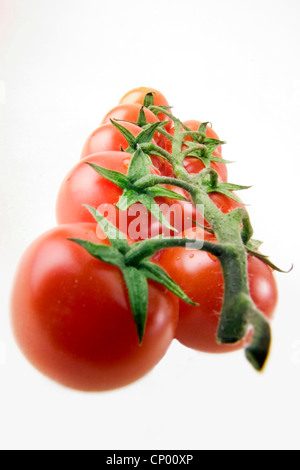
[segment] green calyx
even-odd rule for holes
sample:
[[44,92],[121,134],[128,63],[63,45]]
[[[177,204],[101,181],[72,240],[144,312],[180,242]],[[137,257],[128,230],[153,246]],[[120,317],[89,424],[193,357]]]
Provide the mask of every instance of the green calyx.
[[[171,292],[187,303],[195,305],[175,282],[168,275],[164,270],[157,265],[148,260],[151,256],[164,247],[183,246],[187,243],[200,247],[200,242],[196,240],[178,239],[153,239],[144,241],[130,246],[125,235],[121,232],[94,208],[86,206],[109,240],[111,246],[95,244],[85,240],[75,239],[70,239],[70,241],[75,242],[83,248],[92,256],[106,263],[116,266],[122,271],[128,291],[129,299],[140,343],[143,339],[147,317],[148,305],[148,286],[147,279],[157,282],[163,285]],[[218,248],[211,243],[210,249],[218,253]]]
[[91,163],[87,162],[98,174],[120,187],[124,191],[116,207],[121,211],[125,211],[134,204],[141,203],[162,225],[175,232],[178,230],[171,226],[164,216],[155,200],[156,197],[161,197],[170,198],[176,200],[185,200],[185,198],[177,193],[157,184],[153,187],[141,188],[139,183],[144,177],[151,179],[152,177],[147,157],[143,151],[138,145],[136,150],[133,154],[128,171],[127,175],[95,165]]

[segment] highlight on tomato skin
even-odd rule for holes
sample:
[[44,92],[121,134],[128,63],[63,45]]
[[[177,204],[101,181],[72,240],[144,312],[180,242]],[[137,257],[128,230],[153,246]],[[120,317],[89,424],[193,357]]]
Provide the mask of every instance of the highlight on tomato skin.
[[109,244],[107,240],[100,241],[96,234],[96,224],[82,223],[57,227],[38,238],[27,250],[20,263],[13,288],[12,301],[12,324],[15,337],[20,348],[30,363],[46,376],[62,385],[77,390],[90,392],[111,390],[128,385],[139,379],[152,370],[163,357],[174,338],[178,320],[178,299],[158,283],[149,282],[149,298],[148,317],[143,341],[140,345],[128,297],[126,286],[120,270],[116,267],[93,258],[86,250],[68,239],[78,238],[97,243]]
[[[218,344],[216,339],[224,295],[224,284],[221,266],[217,258],[203,251],[189,250],[182,248],[174,248],[170,250],[165,250],[155,255],[153,261],[160,265],[165,270],[193,301],[199,304],[198,306],[191,306],[179,300],[179,322],[176,337],[183,345],[196,350],[209,353],[224,353],[236,351],[245,347],[245,341],[232,345]],[[277,302],[278,295],[276,282],[271,268],[261,260],[253,256],[248,256],[248,267],[250,291],[251,296],[256,306],[268,319],[272,319]],[[197,238],[209,241],[216,242],[214,235],[198,227],[189,230],[182,235],[188,238]],[[247,343],[251,336],[246,338]]]

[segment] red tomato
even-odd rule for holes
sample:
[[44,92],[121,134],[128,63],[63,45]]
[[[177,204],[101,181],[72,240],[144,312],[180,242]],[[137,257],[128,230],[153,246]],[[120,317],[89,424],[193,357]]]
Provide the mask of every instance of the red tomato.
[[[145,87],[140,87],[130,91],[124,95],[122,99],[120,100],[120,104],[131,103],[137,103],[143,105],[145,97],[150,92],[154,93],[154,106],[170,106],[167,100],[161,92],[153,88]],[[159,120],[164,121],[171,119],[161,112],[158,116]],[[172,125],[172,121],[166,126],[166,130],[170,129]]]
[[[184,166],[188,173],[191,174],[199,174],[205,167],[205,166],[202,161],[196,158],[190,157],[189,157],[184,160]],[[222,163],[216,162],[211,162],[211,168],[218,172],[219,178],[220,182],[227,182],[228,178],[228,173],[226,165]]]
[[[92,133],[87,140],[82,151],[81,158],[82,159],[94,154],[109,151],[119,151],[128,149],[129,146],[127,141],[120,131],[111,123],[103,124]],[[166,163],[164,159],[154,155],[151,157],[153,165],[161,171],[165,169]],[[124,122],[121,124],[135,136],[139,135],[142,129],[134,124]]]
[[[208,353],[222,353],[235,351],[245,346],[245,341],[234,345],[219,345],[216,340],[218,327],[224,294],[224,284],[221,266],[217,258],[203,251],[189,250],[182,248],[176,248],[169,250],[165,250],[159,253],[154,257],[154,261],[161,265],[190,298],[200,305],[191,306],[179,300],[179,324],[176,337],[181,343],[190,348]],[[271,268],[262,261],[253,256],[248,256],[248,266],[250,289],[251,296],[258,309],[262,311],[267,318],[271,318],[277,302],[277,286]],[[214,236],[198,228],[187,231],[184,235],[189,238],[205,239],[209,241],[215,241]]]
[[[90,155],[102,152],[109,151],[117,151],[126,150],[129,146],[127,141],[120,131],[111,123],[103,124],[92,133],[88,138],[83,148],[81,156],[82,159]],[[133,124],[129,123],[122,123],[123,127],[130,131],[136,137],[142,130],[141,128]]]
[[[128,103],[124,104],[121,104],[112,109],[103,119],[102,123],[110,122],[110,119],[117,119],[123,121],[128,121],[134,123],[138,121],[139,114],[141,109],[141,105],[137,103]],[[144,110],[147,122],[148,123],[158,122],[160,120],[147,108],[143,108]],[[159,132],[155,132],[154,139],[159,146],[161,145],[164,140],[164,138]]]
[[95,224],[75,224],[58,227],[46,233],[33,243],[22,258],[15,281],[12,302],[12,324],[18,344],[29,361],[40,371],[50,378],[65,386],[82,391],[103,391],[118,388],[131,383],[148,373],[163,357],[173,339],[178,321],[178,299],[163,287],[155,283],[149,282],[149,310],[144,339],[140,347],[136,329],[129,302],[127,289],[120,270],[116,267],[95,259],[85,250],[67,238],[82,238],[98,244]]
[[[57,201],[57,220],[58,224],[65,224],[83,222],[94,222],[94,219],[84,206],[86,204],[98,209],[100,213],[107,216],[108,219],[122,231],[130,236],[133,240],[137,241],[144,239],[163,233],[170,234],[168,229],[163,227],[148,211],[142,204],[136,203],[126,211],[118,211],[115,207],[119,200],[123,190],[100,175],[85,162],[89,162],[105,168],[127,174],[128,169],[131,159],[131,154],[123,152],[105,152],[87,157],[79,162],[66,177],[60,189]],[[163,212],[168,217],[169,208],[176,202],[168,198],[156,198],[156,202],[162,206]],[[180,232],[183,226],[180,220],[175,228]],[[151,168],[152,173],[159,173],[158,170]]]

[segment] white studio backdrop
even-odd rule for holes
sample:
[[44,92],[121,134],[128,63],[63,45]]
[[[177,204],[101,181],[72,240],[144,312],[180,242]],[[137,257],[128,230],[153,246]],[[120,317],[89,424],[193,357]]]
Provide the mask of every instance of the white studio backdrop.
[[[1,215],[0,248],[0,448],[7,449],[278,449],[299,448],[300,336],[299,303],[299,272],[298,207],[300,76],[299,57],[300,29],[300,4],[298,0],[215,0],[159,1],[33,0],[0,0],[0,193]],[[77,163],[84,140],[125,92],[137,86],[150,86],[160,90],[174,107],[174,113],[183,119],[196,119],[212,122],[218,134],[228,142],[224,152],[225,158],[238,161],[229,168],[231,182],[254,185],[243,197],[249,208],[257,238],[265,240],[264,251],[286,270],[295,263],[293,273],[277,275],[280,299],[273,327],[274,339],[270,360],[263,374],[256,374],[247,363],[242,352],[218,357],[197,353],[174,343],[163,361],[147,377],[127,388],[104,394],[82,394],[62,388],[44,378],[25,361],[12,338],[9,322],[9,306],[12,281],[21,254],[36,237],[55,225],[55,200],[62,178]]]

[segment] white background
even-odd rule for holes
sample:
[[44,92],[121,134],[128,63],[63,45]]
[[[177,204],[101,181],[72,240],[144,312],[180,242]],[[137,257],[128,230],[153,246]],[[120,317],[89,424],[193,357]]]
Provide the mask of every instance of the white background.
[[[0,447],[6,449],[278,449],[299,448],[300,341],[299,296],[299,125],[300,91],[299,51],[300,37],[300,0],[176,0],[128,1],[76,0],[0,0],[0,173],[1,228],[0,233]],[[188,350],[174,343],[165,358],[149,376],[127,388],[106,394],[85,394],[69,391],[45,379],[28,364],[16,347],[9,327],[9,300],[13,278],[20,256],[31,241],[55,224],[54,208],[57,191],[67,171],[77,162],[84,140],[126,91],[137,86],[150,86],[160,89],[166,96],[179,117],[211,121],[219,135],[228,142],[223,155],[238,162],[230,168],[230,181],[254,186],[243,196],[249,206],[256,237],[265,240],[264,251],[285,269],[295,262],[293,273],[277,275],[280,299],[273,327],[274,339],[270,360],[264,374],[256,374],[247,363],[242,352],[227,356],[208,356]]]

